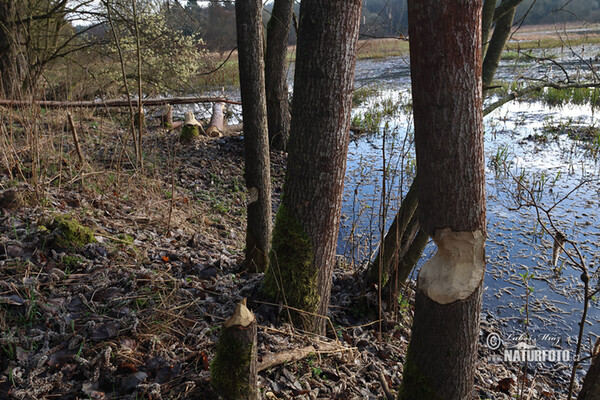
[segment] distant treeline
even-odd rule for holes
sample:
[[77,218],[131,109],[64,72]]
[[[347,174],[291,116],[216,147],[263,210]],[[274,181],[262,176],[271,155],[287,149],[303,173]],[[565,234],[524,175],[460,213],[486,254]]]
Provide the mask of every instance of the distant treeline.
[[[206,7],[201,0],[188,0],[187,2],[171,3],[169,11],[171,15],[170,21],[173,28],[180,31],[186,36],[194,36],[203,40],[207,48],[212,51],[226,52],[236,46],[235,19],[235,7],[233,1],[220,1],[210,2]],[[524,0],[518,7],[514,23],[533,24],[549,24],[575,21],[600,22],[600,0]],[[363,0],[363,10],[361,20],[361,39],[406,36],[408,28],[407,0]],[[272,2],[267,2],[264,9],[263,17],[266,23],[270,17],[270,12],[273,6]],[[294,45],[296,37],[295,29],[291,28],[289,43]],[[299,0],[295,7],[296,14],[299,13]]]

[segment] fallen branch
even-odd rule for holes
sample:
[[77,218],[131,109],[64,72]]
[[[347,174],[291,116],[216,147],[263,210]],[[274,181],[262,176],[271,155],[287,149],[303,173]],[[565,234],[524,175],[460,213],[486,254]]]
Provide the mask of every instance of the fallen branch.
[[[54,101],[48,100],[44,101],[18,100],[10,100],[0,99],[0,106],[15,107],[27,107],[32,105],[36,105],[47,108],[85,108],[96,107],[100,108],[109,107],[129,107],[129,103],[127,100],[119,99],[100,101]],[[206,103],[223,103],[240,105],[240,102],[218,97],[174,97],[172,98],[156,98],[143,100],[144,106],[157,106],[162,105]],[[133,106],[137,106],[138,99],[131,100]]]
[[258,363],[257,370],[259,372],[287,362],[295,362],[307,357],[312,354],[334,353],[341,351],[351,351],[350,348],[341,347],[339,344],[333,343],[320,343],[318,349],[312,345],[297,349],[294,349],[277,353],[268,354],[262,357],[262,361]]

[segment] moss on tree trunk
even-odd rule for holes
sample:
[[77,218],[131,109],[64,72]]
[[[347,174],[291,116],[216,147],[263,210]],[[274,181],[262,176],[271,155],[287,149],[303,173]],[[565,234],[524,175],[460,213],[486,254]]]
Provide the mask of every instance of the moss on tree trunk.
[[[312,241],[298,221],[291,215],[284,202],[280,206],[276,216],[275,226],[273,231],[272,248],[270,255],[270,267],[265,276],[261,290],[265,296],[273,301],[280,301],[289,306],[311,312],[315,312],[320,299],[317,288],[318,269],[312,268],[313,260]],[[295,313],[297,318],[296,322],[303,320]]]
[[187,143],[188,143],[199,137],[200,135],[199,127],[196,125],[183,125],[182,130],[179,138],[180,142]]

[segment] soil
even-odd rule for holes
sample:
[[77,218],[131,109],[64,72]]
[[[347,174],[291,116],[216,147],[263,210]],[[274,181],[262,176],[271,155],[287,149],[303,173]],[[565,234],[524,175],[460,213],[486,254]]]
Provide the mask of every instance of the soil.
[[[286,321],[282,306],[262,303],[255,297],[263,275],[248,273],[243,264],[246,195],[243,174],[243,138],[231,131],[222,138],[200,138],[190,145],[178,144],[178,135],[149,124],[143,140],[144,167],[134,169],[135,159],[122,145],[130,136],[119,120],[82,113],[76,117],[86,165],[79,166],[70,134],[61,130],[62,116],[30,125],[22,121],[10,120],[12,128],[0,179],[0,399],[140,399],[217,399],[210,385],[210,366],[222,323],[231,316],[237,303],[247,297],[258,318],[258,357],[312,345],[318,350],[304,359],[273,367],[260,373],[259,386],[263,399],[391,399],[401,384],[402,365],[410,337],[412,309],[412,287],[405,288],[405,301],[397,315],[385,314],[380,322],[376,313],[377,289],[363,284],[362,271],[339,268],[335,270],[330,312],[331,327],[327,337],[316,337],[296,329]],[[482,317],[481,346],[474,399],[510,399],[523,387],[524,398],[563,399],[570,365],[555,364],[553,369],[522,369],[520,363],[491,363],[490,356],[501,354],[484,346],[488,334],[499,330],[493,315]],[[93,231],[93,238],[82,243],[56,239],[66,237],[59,225],[52,223],[59,215]],[[274,206],[276,210],[284,175],[286,154],[272,152]],[[24,132],[35,128],[39,136],[34,140]]]

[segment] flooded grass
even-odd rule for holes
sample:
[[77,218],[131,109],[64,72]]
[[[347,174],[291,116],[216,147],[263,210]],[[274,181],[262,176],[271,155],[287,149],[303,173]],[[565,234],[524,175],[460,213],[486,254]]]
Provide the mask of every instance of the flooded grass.
[[391,38],[386,38],[384,39],[379,39],[361,40],[358,44],[358,54],[357,52],[358,59],[381,59],[409,54],[409,45],[408,40]]

